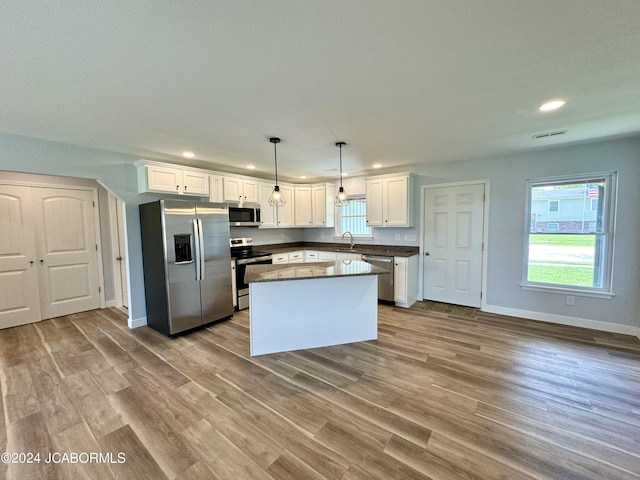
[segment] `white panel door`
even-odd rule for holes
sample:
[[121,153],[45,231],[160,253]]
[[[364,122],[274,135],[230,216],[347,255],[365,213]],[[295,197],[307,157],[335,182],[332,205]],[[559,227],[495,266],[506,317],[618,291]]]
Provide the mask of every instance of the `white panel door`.
[[424,243],[425,247],[424,270],[424,299],[429,300],[475,307],[481,306],[483,222],[484,208],[484,184],[431,188],[427,189],[425,197],[425,234]]
[[97,249],[93,207],[93,195],[91,191],[47,188],[32,188],[32,200],[40,291],[42,319],[50,318],[93,309],[100,307]]
[[29,202],[30,188],[21,186],[0,185],[0,329],[38,321],[41,319],[40,306],[38,291],[38,275],[32,225],[29,213]]

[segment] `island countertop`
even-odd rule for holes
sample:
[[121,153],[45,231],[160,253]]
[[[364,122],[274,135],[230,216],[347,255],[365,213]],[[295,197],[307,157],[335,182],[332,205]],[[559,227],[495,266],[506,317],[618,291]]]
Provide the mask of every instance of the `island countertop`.
[[362,261],[354,260],[336,260],[338,261],[288,264],[269,264],[247,265],[244,281],[249,284],[251,283],[306,279],[336,277],[375,275],[388,274],[388,271],[381,268]]

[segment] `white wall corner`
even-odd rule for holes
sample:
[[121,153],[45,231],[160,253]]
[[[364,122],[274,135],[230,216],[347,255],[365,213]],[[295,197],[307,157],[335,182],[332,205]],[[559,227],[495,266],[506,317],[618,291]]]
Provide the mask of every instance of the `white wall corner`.
[[128,327],[131,329],[140,328],[138,327],[146,326],[147,324],[147,319],[145,315],[144,317],[140,317],[135,319],[129,318],[128,319]]
[[510,308],[493,305],[485,305],[480,310],[484,312],[516,317],[564,325],[573,326],[614,333],[636,336],[640,333],[639,329],[631,325],[624,325],[574,317],[531,311]]

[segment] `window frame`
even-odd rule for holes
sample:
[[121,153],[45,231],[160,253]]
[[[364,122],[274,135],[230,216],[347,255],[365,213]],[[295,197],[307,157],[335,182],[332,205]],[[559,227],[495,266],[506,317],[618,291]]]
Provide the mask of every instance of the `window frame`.
[[[523,261],[522,270],[522,281],[519,286],[524,290],[540,291],[601,298],[611,298],[615,295],[612,290],[613,282],[613,256],[615,241],[615,229],[617,194],[617,171],[601,172],[529,179],[526,182],[526,193],[524,219],[524,242],[522,256]],[[531,232],[532,204],[532,188],[547,185],[558,185],[574,183],[592,183],[604,180],[602,233],[593,232],[594,235],[600,235],[604,237],[604,248],[601,254],[601,268],[602,287],[590,287],[578,285],[556,284],[528,280],[529,253],[530,234],[546,233],[544,232]],[[593,234],[591,232],[586,232],[577,235]],[[571,235],[569,232],[564,235]],[[553,232],[549,234],[559,234]]]
[[[334,239],[342,238],[343,233],[340,232],[341,224],[341,215],[343,207],[339,207],[335,206]],[[373,238],[373,234],[372,227],[368,227],[371,233],[367,234],[352,234],[354,239],[369,240]],[[359,200],[365,201],[365,227],[366,225],[366,198],[365,194],[358,195],[348,196],[349,201]]]

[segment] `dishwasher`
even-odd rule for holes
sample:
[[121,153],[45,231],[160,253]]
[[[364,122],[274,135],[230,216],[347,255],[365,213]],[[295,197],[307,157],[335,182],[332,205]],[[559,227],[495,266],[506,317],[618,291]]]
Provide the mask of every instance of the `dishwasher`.
[[390,256],[362,255],[362,260],[373,265],[388,271],[388,274],[378,275],[378,299],[380,300],[394,302],[394,257]]

